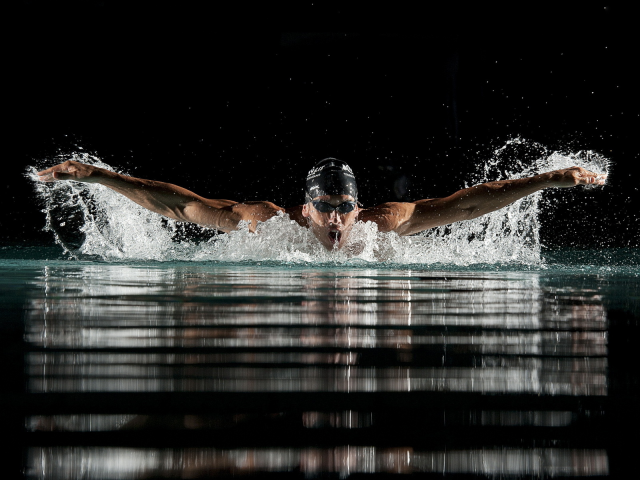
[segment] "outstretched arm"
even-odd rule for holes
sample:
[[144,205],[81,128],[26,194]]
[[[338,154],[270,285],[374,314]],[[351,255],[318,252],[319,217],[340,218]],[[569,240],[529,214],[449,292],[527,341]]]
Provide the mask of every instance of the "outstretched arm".
[[250,229],[254,231],[257,221],[264,221],[277,213],[280,208],[268,202],[254,202],[240,203],[229,200],[206,199],[184,188],[168,183],[131,177],[90,165],[74,161],[68,161],[37,173],[40,180],[46,182],[70,180],[88,183],[99,183],[121,194],[145,208],[161,215],[180,221],[191,222],[228,232],[235,229],[241,220],[250,221]]
[[[594,173],[578,166],[566,169],[553,171],[526,178],[491,182],[461,190],[445,198],[422,200],[410,203],[388,203],[372,209],[366,219],[376,221],[381,231],[394,231],[401,235],[409,235],[440,226],[463,220],[469,220],[502,208],[528,195],[543,189],[552,187],[565,188],[580,185],[604,185],[607,176]],[[374,219],[377,213],[379,220]]]

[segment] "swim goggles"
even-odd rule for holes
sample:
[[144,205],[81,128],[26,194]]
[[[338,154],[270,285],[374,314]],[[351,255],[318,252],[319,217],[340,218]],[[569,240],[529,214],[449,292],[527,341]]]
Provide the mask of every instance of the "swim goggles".
[[340,204],[335,207],[329,203],[324,201],[317,200],[311,202],[316,210],[322,213],[329,213],[335,210],[339,213],[343,214],[351,212],[356,208],[356,202],[347,201]]

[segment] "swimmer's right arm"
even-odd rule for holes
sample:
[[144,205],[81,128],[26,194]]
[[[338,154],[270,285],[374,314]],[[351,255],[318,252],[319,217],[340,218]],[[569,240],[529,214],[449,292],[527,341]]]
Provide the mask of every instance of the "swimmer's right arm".
[[89,183],[99,183],[123,195],[146,209],[175,220],[195,223],[227,232],[236,229],[240,220],[262,220],[260,205],[244,204],[228,200],[207,199],[179,186],[162,182],[131,177],[94,166],[74,161],[68,161],[37,173],[39,180],[47,182],[68,180]]

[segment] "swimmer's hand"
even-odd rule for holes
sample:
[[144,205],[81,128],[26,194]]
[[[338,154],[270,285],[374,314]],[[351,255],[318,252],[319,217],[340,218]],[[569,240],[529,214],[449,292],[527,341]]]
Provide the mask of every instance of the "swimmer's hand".
[[88,183],[99,183],[101,179],[107,171],[101,168],[75,161],[67,161],[37,173],[39,180],[46,182],[52,182],[64,180],[69,180]]
[[581,167],[573,166],[575,167],[553,171],[542,175],[547,177],[548,187],[567,188],[579,185],[605,185],[606,181],[607,175],[594,173]]

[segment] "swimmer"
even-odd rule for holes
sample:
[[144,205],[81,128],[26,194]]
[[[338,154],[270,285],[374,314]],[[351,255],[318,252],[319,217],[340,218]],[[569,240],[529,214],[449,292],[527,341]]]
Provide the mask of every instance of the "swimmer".
[[432,228],[478,217],[504,207],[528,195],[547,188],[565,188],[580,185],[605,185],[606,176],[575,167],[544,173],[526,178],[489,182],[460,190],[445,198],[425,199],[412,202],[390,202],[364,209],[358,202],[358,192],[355,177],[350,167],[343,161],[333,158],[326,158],[309,170],[306,180],[304,204],[285,209],[267,201],[240,202],[221,199],[207,199],[176,185],[157,181],[134,178],[76,161],[68,161],[39,172],[39,179],[46,182],[71,181],[101,184],[123,195],[146,209],[180,222],[191,222],[225,232],[235,231],[242,220],[248,222],[250,231],[255,232],[257,225],[282,212],[302,226],[310,228],[316,238],[329,250],[344,247],[355,222],[375,222],[381,232],[395,232],[400,235],[412,235]]

